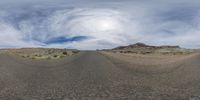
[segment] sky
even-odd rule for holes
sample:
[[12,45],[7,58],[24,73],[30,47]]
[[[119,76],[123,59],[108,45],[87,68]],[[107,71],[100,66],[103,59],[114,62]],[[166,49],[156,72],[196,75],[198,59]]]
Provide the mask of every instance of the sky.
[[178,45],[184,48],[200,48],[200,0],[33,0],[0,0],[0,48],[12,48],[33,47],[56,48],[61,48],[78,49],[87,50],[104,49],[113,48],[119,46],[133,44],[139,42],[145,43],[151,45]]

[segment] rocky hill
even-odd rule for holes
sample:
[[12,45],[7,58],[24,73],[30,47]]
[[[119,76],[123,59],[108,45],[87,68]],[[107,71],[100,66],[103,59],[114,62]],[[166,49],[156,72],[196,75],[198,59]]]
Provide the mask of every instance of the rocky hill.
[[126,46],[121,46],[113,49],[113,50],[124,49],[128,49],[141,48],[154,49],[160,49],[171,48],[175,49],[173,48],[181,48],[178,46],[170,46],[166,45],[160,46],[155,46],[147,45],[143,43],[138,43],[134,44]]
[[135,44],[130,45],[126,46],[123,46],[117,47],[111,50],[113,52],[125,53],[144,54],[189,54],[193,52],[194,52],[194,50],[188,49],[184,49],[179,46],[168,46],[170,45],[157,46],[147,45],[143,43],[137,43]]

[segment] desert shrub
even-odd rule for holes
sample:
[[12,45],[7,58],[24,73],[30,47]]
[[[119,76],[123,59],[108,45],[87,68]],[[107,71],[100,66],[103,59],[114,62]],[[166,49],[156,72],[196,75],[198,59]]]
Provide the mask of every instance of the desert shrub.
[[124,51],[123,53],[128,53],[128,51]]
[[55,57],[55,58],[59,56],[57,55],[52,56]]
[[42,57],[42,55],[40,54],[35,54],[34,56],[38,57]]
[[147,52],[143,52],[143,54],[150,54],[154,52],[149,51],[145,51]]
[[132,51],[123,51],[123,53],[132,53]]
[[65,50],[63,53],[63,55],[67,55],[68,54]]
[[28,56],[24,55],[21,55],[21,57],[26,58]]

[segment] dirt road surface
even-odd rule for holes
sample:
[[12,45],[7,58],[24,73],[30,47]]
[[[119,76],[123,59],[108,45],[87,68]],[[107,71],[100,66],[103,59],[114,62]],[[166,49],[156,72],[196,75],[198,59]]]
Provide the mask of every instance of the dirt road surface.
[[73,56],[57,60],[33,60],[21,58],[13,56],[6,54],[0,54],[0,100],[200,100],[200,57],[199,55],[186,59],[181,62],[174,63],[170,65],[172,67],[161,69],[157,69],[153,66],[146,66],[141,69],[138,65],[130,64],[98,52],[80,52],[82,53]]

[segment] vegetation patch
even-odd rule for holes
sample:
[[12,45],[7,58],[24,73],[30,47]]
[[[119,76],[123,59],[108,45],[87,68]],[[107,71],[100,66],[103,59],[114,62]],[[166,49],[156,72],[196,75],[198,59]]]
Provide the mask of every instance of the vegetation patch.
[[65,57],[74,55],[80,52],[77,50],[61,49],[45,48],[23,48],[21,49],[13,49],[9,50],[9,52],[15,55],[20,56],[24,58],[35,59],[35,60],[48,59],[59,59]]

